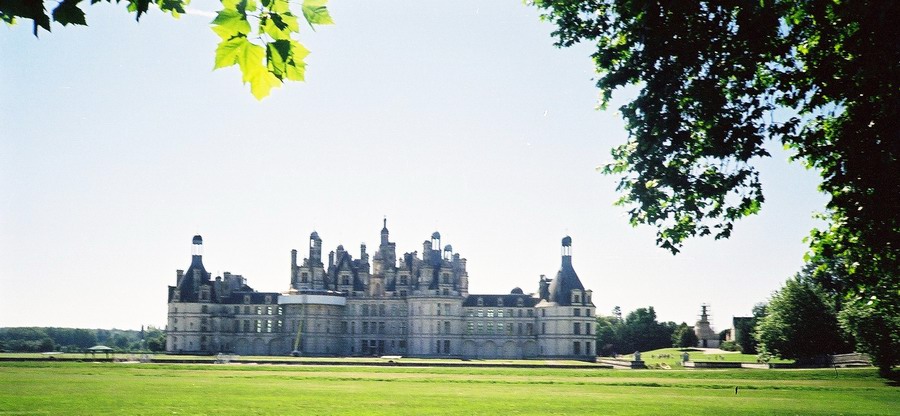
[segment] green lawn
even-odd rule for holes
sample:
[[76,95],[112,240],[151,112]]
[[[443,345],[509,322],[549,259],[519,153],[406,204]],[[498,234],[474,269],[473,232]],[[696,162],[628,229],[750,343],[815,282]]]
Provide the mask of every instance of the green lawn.
[[[662,364],[668,365],[673,369],[681,369],[681,358],[683,351],[676,348],[665,348],[641,353],[641,358],[648,367],[655,368]],[[735,352],[727,352],[711,354],[707,354],[700,350],[688,350],[690,361],[697,361],[739,362],[744,363],[757,363],[758,356],[753,354],[743,354]],[[794,361],[786,360],[775,358],[771,358],[769,362],[776,363],[790,363]],[[633,359],[633,354],[619,355],[618,359],[629,360]]]
[[874,369],[822,370],[727,370],[679,371],[571,369],[383,367],[263,365],[206,365],[36,362],[0,363],[0,415],[23,414],[216,414],[494,414],[501,412],[516,414],[684,414],[705,411],[711,414],[895,414],[900,405],[900,391],[876,376]]

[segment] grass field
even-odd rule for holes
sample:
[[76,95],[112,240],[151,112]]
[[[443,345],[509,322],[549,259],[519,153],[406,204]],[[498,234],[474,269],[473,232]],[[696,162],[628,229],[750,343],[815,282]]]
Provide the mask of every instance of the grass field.
[[[648,367],[655,367],[662,364],[668,365],[673,369],[682,369],[681,360],[682,350],[675,348],[665,348],[641,353],[641,358]],[[748,363],[757,363],[758,355],[752,354],[743,354],[735,352],[727,352],[707,353],[702,350],[695,350],[693,349],[688,351],[690,360],[695,361],[720,361]],[[790,363],[794,361],[786,360],[775,358],[771,358],[769,362],[776,363]],[[627,360],[633,359],[633,354],[620,355],[619,358]]]
[[874,369],[820,370],[725,370],[679,371],[572,369],[384,367],[266,365],[200,365],[49,362],[0,362],[0,415],[37,414],[151,414],[237,414],[497,414],[681,414],[704,412],[711,414],[824,414],[895,415],[900,407],[900,390],[877,377]]

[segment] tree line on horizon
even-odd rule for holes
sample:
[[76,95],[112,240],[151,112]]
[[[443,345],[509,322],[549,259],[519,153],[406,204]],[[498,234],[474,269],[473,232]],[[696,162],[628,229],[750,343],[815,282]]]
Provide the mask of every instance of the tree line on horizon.
[[145,330],[95,329],[48,327],[12,327],[0,328],[0,352],[82,352],[91,347],[98,345],[105,345],[112,348],[117,352],[128,352],[147,351],[160,352],[165,350],[165,335],[164,331],[149,325]]
[[[878,346],[867,345],[860,348],[865,341],[856,338],[845,320],[856,318],[857,311],[843,302],[839,292],[830,288],[813,275],[819,264],[808,264],[802,271],[786,281],[782,288],[774,292],[768,302],[760,302],[754,306],[751,317],[734,320],[734,338],[726,341],[728,329],[719,332],[720,348],[724,350],[759,355],[763,358],[769,356],[801,362],[820,362],[824,356],[871,349]],[[617,305],[609,316],[597,316],[596,336],[597,354],[603,356],[611,356],[639,351],[649,351],[668,347],[683,348],[696,347],[699,343],[693,328],[685,323],[657,322],[653,306],[636,309],[623,318],[621,310]]]

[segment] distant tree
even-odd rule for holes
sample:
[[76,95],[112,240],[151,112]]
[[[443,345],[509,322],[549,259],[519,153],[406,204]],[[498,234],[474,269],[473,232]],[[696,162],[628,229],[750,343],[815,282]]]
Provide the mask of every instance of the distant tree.
[[692,327],[689,326],[685,323],[681,323],[674,332],[672,336],[672,346],[678,348],[683,348],[696,347],[699,342],[698,338]]
[[621,345],[620,333],[623,325],[621,318],[614,316],[596,316],[596,329],[595,334],[597,350],[597,354],[601,356],[611,356],[625,351],[620,349]]
[[754,335],[755,329],[759,321],[767,314],[766,310],[767,306],[765,303],[758,303],[754,305],[752,312],[752,317],[748,319],[739,319],[734,322],[734,341],[739,346],[741,351],[746,354],[758,354],[758,344]]
[[677,326],[674,322],[661,323],[657,322],[654,308],[651,306],[647,308],[639,308],[629,313],[625,319],[620,332],[621,347],[624,352],[645,351],[668,347],[672,344],[671,337]]
[[158,352],[165,351],[166,347],[166,338],[165,333],[161,330],[152,326],[150,326],[145,334],[146,346],[147,349],[154,352]]
[[807,275],[799,274],[793,278],[788,280],[783,287],[772,296],[767,308],[768,313],[757,325],[755,335],[757,339],[760,351],[788,359],[805,359],[821,355],[849,352],[852,348],[838,324],[837,315],[833,301],[829,300],[822,289]]

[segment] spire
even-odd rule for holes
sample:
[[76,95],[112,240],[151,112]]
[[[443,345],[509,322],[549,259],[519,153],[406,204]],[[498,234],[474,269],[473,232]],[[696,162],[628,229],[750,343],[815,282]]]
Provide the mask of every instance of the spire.
[[389,232],[386,226],[386,215],[383,220],[383,227],[381,231],[381,246],[386,246],[389,242]]
[[567,306],[571,305],[571,295],[573,290],[579,290],[583,292],[585,290],[572,265],[572,259],[571,255],[572,241],[571,237],[567,236],[562,239],[562,261],[561,267],[555,279],[550,282],[549,291],[549,301],[558,303],[560,305]]

